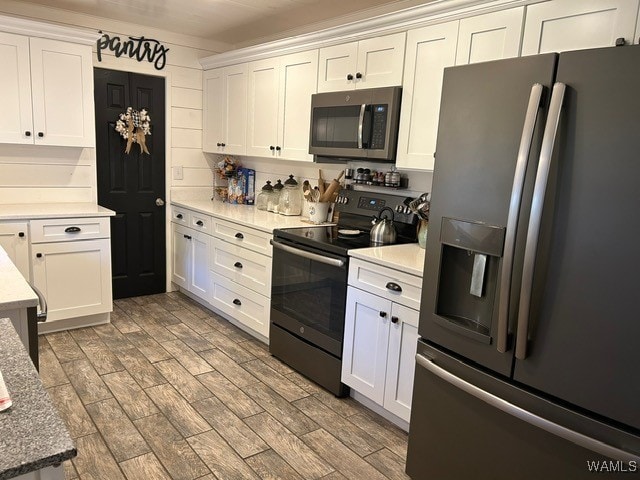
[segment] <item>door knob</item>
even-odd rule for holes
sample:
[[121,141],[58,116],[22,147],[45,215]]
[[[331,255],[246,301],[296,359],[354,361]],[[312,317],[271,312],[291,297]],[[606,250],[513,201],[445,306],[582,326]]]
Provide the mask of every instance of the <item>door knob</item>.
[[162,199],[158,197],[155,201],[156,206],[158,206],[160,207],[165,205],[165,203]]

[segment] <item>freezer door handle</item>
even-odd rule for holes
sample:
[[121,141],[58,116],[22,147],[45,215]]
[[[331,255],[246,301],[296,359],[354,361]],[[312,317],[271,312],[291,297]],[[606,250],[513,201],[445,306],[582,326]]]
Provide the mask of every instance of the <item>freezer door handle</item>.
[[506,228],[501,278],[499,289],[498,322],[497,333],[497,350],[502,353],[507,352],[509,305],[513,264],[515,240],[526,172],[535,128],[544,88],[541,84],[537,83],[532,85],[528,104],[517,158]]
[[546,124],[544,132],[533,195],[524,255],[522,280],[519,304],[515,354],[516,359],[525,359],[527,355],[527,347],[529,319],[533,282],[534,269],[543,211],[543,206],[556,136],[566,88],[565,84],[556,81],[554,85]]
[[640,462],[640,457],[587,436],[534,414],[472,384],[436,365],[433,361],[418,353],[416,357],[416,364],[441,379],[491,406],[532,425],[575,444],[609,458],[626,462]]

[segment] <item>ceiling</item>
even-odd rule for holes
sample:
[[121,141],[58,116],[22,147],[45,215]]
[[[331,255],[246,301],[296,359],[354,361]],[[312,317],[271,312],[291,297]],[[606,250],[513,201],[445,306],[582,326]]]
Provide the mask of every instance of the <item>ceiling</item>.
[[84,14],[137,24],[201,38],[239,47],[307,32],[369,17],[429,2],[434,0],[22,0],[21,3],[31,3]]

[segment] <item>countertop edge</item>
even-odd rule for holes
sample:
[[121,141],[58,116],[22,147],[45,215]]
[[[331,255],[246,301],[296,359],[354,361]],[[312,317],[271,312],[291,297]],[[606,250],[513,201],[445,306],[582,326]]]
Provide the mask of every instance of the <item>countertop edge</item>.
[[107,217],[115,216],[116,212],[96,204],[87,202],[81,202],[79,203],[61,203],[39,204],[4,204],[0,205],[0,221],[13,220],[32,220],[45,219],[68,218]]

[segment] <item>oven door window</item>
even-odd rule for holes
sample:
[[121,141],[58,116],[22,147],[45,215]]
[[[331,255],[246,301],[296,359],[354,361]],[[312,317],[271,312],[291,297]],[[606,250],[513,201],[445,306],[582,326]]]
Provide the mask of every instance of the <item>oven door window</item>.
[[[348,106],[314,107],[313,111],[312,120],[311,145],[314,147],[347,148],[355,149],[359,148],[358,143],[361,105],[350,105]],[[363,137],[363,141],[366,145],[369,136],[368,131],[370,123],[370,109],[367,109],[363,120],[364,126]]]
[[336,356],[341,357],[345,310],[347,275],[346,258],[344,266],[338,267],[273,248],[271,321]]

